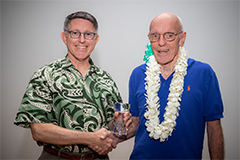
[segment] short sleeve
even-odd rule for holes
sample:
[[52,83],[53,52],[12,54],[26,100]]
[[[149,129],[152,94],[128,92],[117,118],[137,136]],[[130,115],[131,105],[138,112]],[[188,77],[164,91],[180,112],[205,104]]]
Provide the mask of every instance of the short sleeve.
[[25,128],[29,128],[29,124],[30,122],[39,123],[50,123],[53,118],[53,113],[52,115],[53,107],[52,97],[51,93],[46,76],[49,72],[45,69],[41,69],[34,73],[34,74],[30,81],[23,97],[21,103],[20,107],[18,111],[15,119],[14,124]]
[[204,100],[204,115],[205,121],[210,121],[218,119],[223,118],[223,105],[220,90],[218,82],[216,75],[212,69],[211,71],[211,75],[206,83],[205,87]]
[[136,75],[137,77],[136,68],[132,73],[129,80],[129,97],[130,111],[132,115],[132,116],[137,117],[139,117],[138,102],[136,92],[136,81],[137,83],[136,77],[137,79]]

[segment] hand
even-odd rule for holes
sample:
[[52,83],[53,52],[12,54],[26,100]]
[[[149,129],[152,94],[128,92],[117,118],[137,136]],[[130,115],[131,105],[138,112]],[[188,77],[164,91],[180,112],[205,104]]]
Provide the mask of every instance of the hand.
[[109,137],[112,133],[104,128],[101,129],[93,133],[94,135],[94,137],[91,145],[88,146],[91,148],[100,155],[104,155],[110,153],[108,152],[112,151],[112,146],[113,140],[110,138]]
[[[104,153],[106,154],[110,152],[114,147],[114,149],[116,148],[118,143],[122,141],[123,141],[123,139],[118,137],[114,136],[112,131],[106,131],[108,132],[103,132],[103,134],[99,136],[102,141],[110,139],[112,140],[111,146],[108,150],[104,150],[98,145],[94,145],[88,146],[91,148],[96,152],[100,154],[100,153]],[[128,110],[123,116],[123,120],[125,123],[126,128],[128,129],[128,125],[129,127],[131,123],[132,125],[132,120],[131,118],[132,116],[130,112]],[[117,112],[115,112],[114,115],[114,119],[116,122],[117,117],[119,113]],[[99,131],[96,131],[100,133],[100,129]]]
[[[103,140],[107,138],[111,138],[113,140],[112,144],[112,148],[115,149],[116,148],[118,143],[121,142],[121,141],[123,137],[121,138],[118,137],[113,134],[113,131],[109,131],[112,133],[110,135],[106,135],[106,134],[101,136],[100,138]],[[97,149],[96,146],[95,149]]]
[[115,149],[117,147],[118,143],[122,142],[122,141],[126,140],[126,136],[123,136],[119,137],[113,134],[113,131],[111,131],[111,135],[109,137],[113,140],[112,144],[112,148]]
[[[132,116],[130,112],[128,110],[125,114],[124,112],[123,119],[123,120],[125,123],[126,128],[128,129],[128,127],[132,122],[131,116],[132,118]],[[114,115],[114,120],[115,122],[118,116],[119,112],[115,112]]]

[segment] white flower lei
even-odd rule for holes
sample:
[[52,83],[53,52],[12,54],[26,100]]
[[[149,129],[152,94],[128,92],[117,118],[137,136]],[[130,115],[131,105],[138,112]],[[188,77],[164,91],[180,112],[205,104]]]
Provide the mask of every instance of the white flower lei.
[[168,137],[172,135],[173,130],[176,125],[176,120],[178,115],[178,110],[180,110],[180,104],[182,92],[183,92],[184,78],[187,73],[187,68],[188,66],[187,61],[188,59],[186,50],[182,47],[180,47],[179,52],[179,56],[176,64],[174,68],[175,73],[173,74],[173,78],[170,85],[167,105],[165,109],[164,117],[164,121],[159,125],[159,112],[160,114],[159,107],[160,107],[158,93],[160,86],[160,75],[161,73],[160,64],[158,64],[154,56],[154,55],[149,56],[149,61],[147,64],[146,76],[145,80],[146,80],[145,87],[147,95],[145,95],[146,99],[146,108],[147,106],[146,112],[144,115],[147,120],[145,124],[150,137],[156,139],[154,140],[160,139],[160,142],[163,142],[168,139]]

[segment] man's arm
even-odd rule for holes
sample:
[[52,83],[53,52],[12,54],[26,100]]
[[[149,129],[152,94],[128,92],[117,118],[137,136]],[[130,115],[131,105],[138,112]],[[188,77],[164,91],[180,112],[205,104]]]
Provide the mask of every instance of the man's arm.
[[210,121],[207,122],[207,127],[208,143],[210,158],[213,159],[224,159],[224,141],[222,129],[221,124],[221,122],[219,118],[218,120]]
[[91,146],[98,146],[99,148],[98,153],[103,155],[107,153],[112,150],[112,149],[111,145],[113,141],[109,138],[101,139],[101,135],[106,135],[107,136],[112,133],[103,128],[95,132],[84,132],[63,128],[53,124],[49,123],[31,123],[30,125],[33,139],[36,141],[39,141],[51,144],[62,145],[82,144],[90,147]]

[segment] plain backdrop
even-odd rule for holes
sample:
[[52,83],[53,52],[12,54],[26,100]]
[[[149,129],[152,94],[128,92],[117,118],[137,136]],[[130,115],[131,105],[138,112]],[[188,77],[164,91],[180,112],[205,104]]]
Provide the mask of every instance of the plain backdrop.
[[[99,23],[99,31],[100,39],[92,55],[95,64],[108,71],[112,76],[116,82],[123,98],[124,102],[128,102],[128,81],[133,68],[143,63],[143,58],[145,49],[148,42],[147,36],[150,22],[154,17],[163,12],[171,12],[181,17],[184,25],[184,29],[187,33],[185,47],[190,57],[210,64],[215,71],[218,77],[224,105],[224,117],[222,120],[222,125],[224,134],[226,159],[240,159],[239,150],[239,101],[240,97],[239,92],[239,21],[239,14],[240,2],[231,0],[221,1],[201,0],[203,1],[178,1],[128,0],[114,1],[94,0],[58,1],[54,0],[48,1],[1,1],[1,27],[0,84],[1,90],[0,94],[1,100],[1,159],[37,159],[42,150],[33,140],[31,136],[30,130],[12,125],[27,85],[34,71],[46,64],[58,59],[62,58],[66,55],[67,51],[65,44],[61,41],[60,34],[63,29],[63,23],[66,16],[71,13],[79,10],[88,11],[96,17]],[[111,159],[128,159],[134,143],[134,138],[118,145],[117,149],[109,154]],[[209,159],[206,139],[204,142],[203,159]]]

